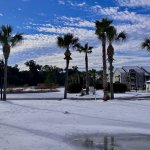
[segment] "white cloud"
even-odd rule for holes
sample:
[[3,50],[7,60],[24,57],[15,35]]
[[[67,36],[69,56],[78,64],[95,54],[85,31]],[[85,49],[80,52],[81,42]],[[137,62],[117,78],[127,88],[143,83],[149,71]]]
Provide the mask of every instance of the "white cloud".
[[65,5],[65,2],[62,0],[58,0],[58,3],[62,5]]
[[[36,57],[30,58],[34,60],[39,64],[42,65],[54,65],[58,67],[65,68],[66,63],[64,59],[64,51],[66,51],[62,49],[62,51],[58,53],[54,53],[53,55],[47,55]],[[71,51],[72,55],[71,54],[72,60],[70,62],[70,69],[73,66],[77,65],[80,70],[85,70],[85,65],[84,61],[85,59],[85,55],[84,53],[80,53],[75,51]],[[101,57],[100,55],[101,53],[99,48],[96,49],[95,50],[94,48],[93,53],[92,53],[88,55],[89,57],[89,69],[95,68],[96,69],[101,69],[101,63],[100,59]],[[28,61],[30,59],[28,59],[24,60],[25,61],[19,63],[19,68],[21,68],[21,70],[27,69],[26,68],[24,64],[24,62]],[[94,62],[93,60],[94,57]]]
[[109,15],[113,14],[117,12],[118,12],[119,7],[104,7],[106,8],[99,6],[101,5],[97,5],[90,7],[91,10],[97,13],[99,13]]
[[42,12],[37,15],[44,17],[48,15],[47,14]]
[[38,49],[50,46],[54,47],[52,46],[56,45],[56,36],[52,36],[41,34],[35,34],[33,35],[24,35],[24,41],[16,47],[12,48],[11,52],[14,53],[22,52],[26,51],[30,51],[31,49],[35,49],[34,51],[34,53],[36,49]]
[[133,37],[137,39],[140,38],[144,38],[144,36],[146,37],[150,31],[150,25],[149,27],[150,21],[150,14],[138,14],[134,12],[130,12],[127,10],[121,11],[120,12],[118,7],[109,7],[103,8],[99,5],[98,5],[91,7],[91,10],[96,13],[107,16],[107,17],[112,19],[118,22],[120,22],[118,26],[117,24],[117,28],[119,31],[124,30]]
[[18,11],[22,11],[22,9],[20,8],[18,8]]
[[121,6],[135,7],[140,7],[144,6],[149,7],[150,5],[150,1],[148,0],[116,0],[119,4]]
[[0,14],[1,18],[3,15],[1,12]]
[[94,22],[89,22],[91,21],[82,20],[84,21],[79,21],[76,25],[76,26],[83,27],[94,27],[95,26]]
[[86,2],[79,3],[70,1],[67,1],[69,5],[73,6],[74,7],[82,7],[86,6]]
[[129,21],[134,23],[137,22],[141,21],[142,22],[148,19],[149,17],[149,16],[138,14],[137,14],[134,12],[129,12],[128,10],[120,11],[119,12],[119,7],[106,7],[104,8],[99,5],[94,5],[96,6],[93,6],[89,9],[92,9],[90,10],[96,13],[110,17],[113,19],[118,20],[125,21]]
[[21,0],[24,2],[29,2],[31,0]]
[[83,28],[68,27],[63,27],[59,26],[61,27],[57,26],[59,27],[53,26],[49,27],[38,27],[37,30],[41,32],[54,33],[58,35],[59,34],[73,33],[74,35],[81,38],[82,39],[94,38],[94,36],[96,40],[96,35],[94,34],[94,30],[82,29]]
[[69,17],[64,16],[60,17],[57,17],[58,20],[62,23],[63,22],[65,26],[69,26],[80,27],[93,27],[94,29],[95,24],[94,26],[94,22],[82,19],[78,17],[74,18],[75,17]]
[[79,3],[78,6],[82,7],[86,5],[86,3],[84,1],[83,3]]

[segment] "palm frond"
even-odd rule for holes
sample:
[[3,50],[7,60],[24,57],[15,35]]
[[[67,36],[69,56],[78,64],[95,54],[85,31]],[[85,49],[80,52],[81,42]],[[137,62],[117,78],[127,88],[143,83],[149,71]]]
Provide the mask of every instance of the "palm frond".
[[2,25],[1,28],[2,34],[3,32],[3,36],[7,37],[11,36],[12,32],[13,29],[11,25]]
[[141,46],[142,48],[147,50],[150,51],[150,38],[146,38],[142,43]]
[[2,32],[0,32],[0,33],[0,42],[2,45],[7,44],[8,44],[7,38],[5,36],[4,37]]
[[92,50],[88,50],[87,54],[88,53],[92,53]]
[[109,26],[106,30],[106,34],[109,42],[110,42],[114,41],[117,35],[117,31],[115,27],[113,26]]
[[63,37],[59,36],[58,38],[57,36],[57,45],[60,47],[64,47],[64,41]]
[[94,47],[89,47],[89,50],[92,50],[93,48]]
[[75,48],[76,48],[77,43],[78,45],[78,41],[79,39],[75,37],[74,36],[74,35],[70,33],[68,33],[63,36],[61,36],[57,37],[57,45],[62,48],[65,48],[69,50],[70,47]]
[[78,43],[74,45],[77,47],[75,48],[80,48],[82,46],[80,45],[82,44]]
[[87,42],[83,47],[80,43],[77,45],[77,52],[78,50],[81,54],[82,52],[85,53],[92,53],[93,46],[92,48],[91,46],[89,47]]
[[73,38],[73,34],[69,33],[68,33],[64,35],[64,45],[69,46],[73,41],[72,42]]
[[120,32],[117,36],[116,40],[119,41],[123,41],[127,39],[127,35],[126,32],[122,31],[123,32]]
[[22,33],[18,33],[20,34],[16,34],[15,37],[14,35],[10,41],[12,47],[13,47],[17,44],[23,41],[23,34]]
[[12,32],[13,30],[12,26],[10,25],[2,25],[0,28],[0,43],[3,45],[8,45],[13,47],[14,46],[18,43],[22,41],[23,39],[23,34],[21,33],[19,33],[13,36]]
[[96,30],[95,33],[98,37],[100,39],[104,38],[105,36],[105,34],[103,33],[105,33],[107,29],[110,25],[112,22],[113,21],[106,18],[102,18],[102,20],[100,21],[96,20],[95,23]]
[[75,45],[78,43],[79,39],[75,37],[75,38],[72,39],[72,44]]

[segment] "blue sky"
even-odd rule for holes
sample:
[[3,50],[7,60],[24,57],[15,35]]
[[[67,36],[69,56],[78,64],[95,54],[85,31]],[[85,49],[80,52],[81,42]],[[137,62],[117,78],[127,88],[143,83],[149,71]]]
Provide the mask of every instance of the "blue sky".
[[[140,48],[141,42],[145,37],[150,37],[150,0],[12,0],[6,0],[1,2],[0,9],[0,25],[5,24],[10,24],[14,27],[14,32],[19,32],[24,33],[24,42],[11,50],[11,52],[9,60],[9,64],[12,65],[19,64],[20,69],[25,69],[24,63],[29,60],[33,59],[39,64],[44,65],[46,64],[51,65],[55,65],[59,67],[65,67],[64,55],[63,56],[64,50],[57,47],[56,42],[56,37],[63,34],[69,33],[73,33],[77,37],[79,37],[81,43],[84,44],[88,42],[90,46],[94,46],[93,53],[89,55],[89,69],[101,69],[102,63],[101,48],[101,44],[94,33],[95,31],[94,21],[99,20],[104,17],[115,20],[112,22],[116,27],[118,31],[125,31],[128,35],[128,40],[123,43],[114,43],[115,51],[115,57],[114,66],[117,67],[124,65],[137,65],[141,66],[150,65],[150,53],[145,51]],[[72,51],[72,56],[73,60],[71,61],[70,66],[78,65],[79,69],[84,69],[84,54],[81,54],[75,51]],[[2,58],[2,52],[0,52],[0,58]]]

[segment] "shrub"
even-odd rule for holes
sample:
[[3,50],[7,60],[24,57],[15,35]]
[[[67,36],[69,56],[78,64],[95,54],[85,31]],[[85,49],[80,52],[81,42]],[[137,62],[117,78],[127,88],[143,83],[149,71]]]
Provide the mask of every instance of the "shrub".
[[80,93],[82,89],[82,85],[77,83],[70,83],[68,86],[68,93]]
[[95,83],[95,87],[97,90],[102,89],[103,89],[103,87],[102,83],[101,83],[97,81]]
[[[127,87],[126,84],[120,83],[115,83],[113,84],[114,92],[115,93],[125,93],[127,91]],[[108,84],[108,89],[110,92],[110,84]]]

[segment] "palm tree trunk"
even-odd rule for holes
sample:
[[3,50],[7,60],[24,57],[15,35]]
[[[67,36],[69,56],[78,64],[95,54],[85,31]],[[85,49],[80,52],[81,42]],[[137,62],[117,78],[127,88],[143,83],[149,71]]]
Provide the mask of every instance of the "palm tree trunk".
[[114,95],[113,82],[113,66],[111,61],[110,64],[110,69],[109,67],[110,71],[110,91],[111,99],[114,99]]
[[77,80],[78,82],[76,83],[81,84],[79,72],[77,72]]
[[65,84],[64,95],[64,99],[67,99],[67,94],[68,80],[68,72],[69,64],[69,60],[66,59],[66,69],[65,80]]
[[3,96],[3,100],[6,101],[6,96],[7,82],[7,65],[8,59],[5,58],[4,71],[4,87]]
[[107,71],[106,56],[106,42],[104,39],[102,42],[102,52],[103,66],[103,89],[104,93],[103,100],[106,101],[109,99],[108,90],[107,75]]
[[89,94],[89,84],[88,79],[89,81],[88,76],[88,57],[86,52],[85,56],[85,60],[86,70],[86,94]]

